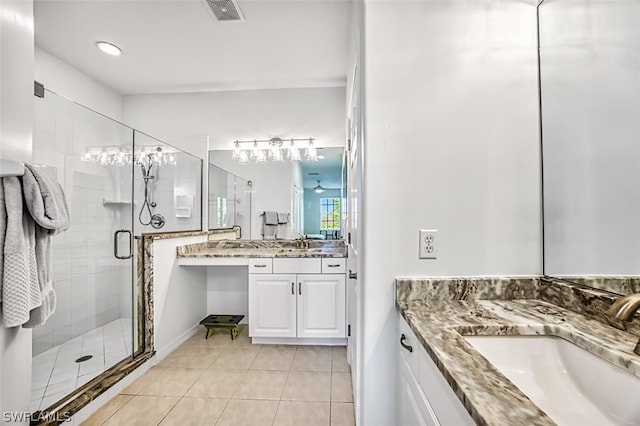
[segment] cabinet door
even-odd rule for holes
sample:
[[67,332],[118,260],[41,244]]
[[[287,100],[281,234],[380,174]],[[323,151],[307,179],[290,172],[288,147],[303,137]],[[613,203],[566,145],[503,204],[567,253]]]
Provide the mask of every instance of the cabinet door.
[[296,276],[292,274],[249,274],[249,332],[251,337],[296,337]]
[[345,311],[345,274],[321,274],[317,275],[297,275],[298,281],[297,323],[298,337],[331,338],[346,338]]
[[400,356],[400,369],[398,377],[398,426],[440,426],[436,419],[432,416],[430,416],[418,390],[417,384],[414,379],[406,362]]

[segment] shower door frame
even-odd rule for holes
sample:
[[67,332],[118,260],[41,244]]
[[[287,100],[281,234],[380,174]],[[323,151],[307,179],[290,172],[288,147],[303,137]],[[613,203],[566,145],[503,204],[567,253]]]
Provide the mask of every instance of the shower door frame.
[[[131,234],[131,259],[127,259],[131,264],[131,276],[134,322],[137,326],[137,333],[132,332],[132,354],[106,370],[62,398],[50,406],[39,410],[31,414],[31,425],[56,425],[66,421],[110,388],[146,362],[156,354],[153,342],[154,329],[153,324],[153,280],[148,278],[146,267],[148,258],[144,250],[143,237],[134,237],[133,232],[135,216],[133,206],[133,202],[135,194],[135,181],[134,176],[135,162],[131,163],[131,216],[130,220]],[[135,153],[135,129],[83,105],[73,101],[47,88],[44,92],[37,92],[33,94],[40,98],[44,98],[48,92],[107,119],[132,131],[131,150]],[[39,83],[35,81],[36,87],[44,87]]]

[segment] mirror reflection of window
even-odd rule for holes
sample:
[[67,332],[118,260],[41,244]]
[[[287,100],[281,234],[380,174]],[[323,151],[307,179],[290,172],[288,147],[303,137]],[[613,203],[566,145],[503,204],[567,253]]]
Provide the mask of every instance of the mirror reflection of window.
[[320,227],[321,231],[325,231],[329,230],[331,231],[340,229],[340,198],[321,198],[320,203],[321,212],[320,213]]

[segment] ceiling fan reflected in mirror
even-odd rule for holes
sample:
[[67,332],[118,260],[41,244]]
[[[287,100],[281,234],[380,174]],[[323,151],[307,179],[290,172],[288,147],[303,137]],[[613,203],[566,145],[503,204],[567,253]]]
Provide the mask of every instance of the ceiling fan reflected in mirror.
[[325,192],[325,188],[323,188],[320,184],[320,180],[317,180],[317,186],[313,188],[314,191],[319,194]]

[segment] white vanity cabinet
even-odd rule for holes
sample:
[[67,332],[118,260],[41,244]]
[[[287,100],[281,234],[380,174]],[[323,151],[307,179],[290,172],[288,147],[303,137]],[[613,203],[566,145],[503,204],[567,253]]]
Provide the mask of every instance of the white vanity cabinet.
[[296,325],[296,305],[297,299],[296,294],[296,274],[278,274],[260,273],[249,275],[249,335],[257,337],[296,337],[297,332]]
[[470,415],[457,397],[402,316],[399,314],[399,328],[397,344],[399,353],[398,390],[398,425],[442,425],[471,426],[476,425]]
[[336,259],[329,263],[320,258],[276,258],[257,261],[256,265],[269,265],[257,269],[250,266],[249,273],[249,335],[253,338],[287,338],[306,339],[310,342],[321,343],[323,339],[344,339],[346,335],[346,279],[344,273],[322,273],[324,272],[342,271],[340,265],[344,264],[344,259]]
[[314,274],[312,275],[297,275],[298,284],[297,313],[297,336],[311,338],[345,338],[345,319],[346,315],[345,292],[345,274]]

